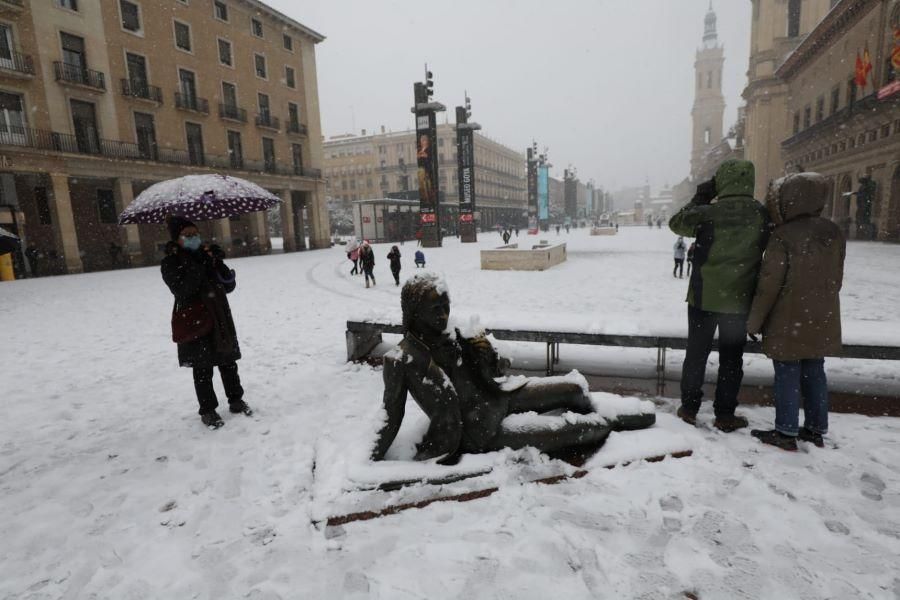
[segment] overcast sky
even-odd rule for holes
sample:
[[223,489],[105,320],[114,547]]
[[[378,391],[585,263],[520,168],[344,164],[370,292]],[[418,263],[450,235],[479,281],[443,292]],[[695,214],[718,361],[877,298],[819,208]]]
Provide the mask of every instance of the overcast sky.
[[[270,4],[328,38],[316,48],[323,133],[327,136],[381,127],[400,131],[412,127],[412,83],[422,79],[426,60],[435,76],[435,98],[450,109],[462,103],[465,89],[472,98],[474,120],[483,125],[483,133],[523,152],[534,137],[541,148],[548,146],[555,172],[572,164],[583,181],[592,179],[609,190],[650,181],[654,188],[676,183],[689,173],[694,51],[701,45],[707,0],[459,0],[439,2],[403,0],[267,0]],[[725,130],[734,122],[746,76],[752,3],[745,0],[714,0],[720,42],[725,46],[726,60],[723,81],[726,104]]]

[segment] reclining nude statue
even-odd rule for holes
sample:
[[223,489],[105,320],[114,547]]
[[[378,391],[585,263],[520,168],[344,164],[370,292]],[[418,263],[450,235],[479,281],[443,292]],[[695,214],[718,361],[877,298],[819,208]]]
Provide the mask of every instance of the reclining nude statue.
[[[529,378],[522,385],[509,387],[499,384],[504,365],[490,342],[482,335],[466,339],[457,329],[454,335],[446,331],[450,307],[449,295],[443,281],[434,274],[422,273],[408,280],[401,291],[404,337],[399,346],[384,356],[384,407],[388,418],[379,433],[372,460],[382,460],[398,433],[404,416],[408,391],[430,420],[428,430],[418,445],[415,460],[437,459],[439,464],[455,464],[463,453],[483,453],[507,447],[514,449],[531,446],[546,453],[582,446],[600,445],[612,430],[644,429],[655,424],[655,414],[620,415],[609,419],[553,419],[538,416],[536,426],[521,428],[503,428],[502,423],[507,416],[517,413],[571,412],[586,415],[595,412],[586,385],[567,378]],[[542,418],[547,420],[546,426],[539,423]]]

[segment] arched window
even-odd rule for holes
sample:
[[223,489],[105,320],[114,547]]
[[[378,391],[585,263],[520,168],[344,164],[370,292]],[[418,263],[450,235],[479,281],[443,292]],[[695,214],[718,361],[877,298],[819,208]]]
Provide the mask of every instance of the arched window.
[[798,37],[800,34],[800,22],[801,16],[802,0],[789,0],[788,5],[788,24],[787,35],[789,38]]

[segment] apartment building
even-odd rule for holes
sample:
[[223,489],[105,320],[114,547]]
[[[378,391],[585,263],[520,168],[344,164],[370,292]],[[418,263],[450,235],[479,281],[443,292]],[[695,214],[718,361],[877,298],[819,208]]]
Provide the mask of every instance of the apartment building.
[[[415,132],[411,130],[400,132],[386,132],[382,129],[379,133],[371,134],[364,130],[358,135],[350,134],[330,137],[324,144],[324,171],[329,196],[348,205],[353,201],[383,198],[389,194],[417,190],[415,147]],[[524,153],[519,152],[477,132],[474,137],[475,141],[476,217],[483,228],[492,227],[496,224],[524,223],[523,211],[527,210],[525,163]],[[456,133],[454,124],[439,124],[438,129],[439,189],[444,195],[445,203],[458,204]]]
[[[158,181],[189,174],[217,172],[246,178],[279,195],[285,251],[304,248],[307,224],[311,248],[329,246],[329,226],[321,168],[322,154],[315,49],[324,36],[256,0],[0,0],[0,226],[12,227],[42,254],[41,271],[55,273],[90,271],[117,266],[151,264],[159,260],[168,235],[162,225],[118,226],[115,217],[144,189]],[[235,255],[266,252],[270,246],[265,212],[202,224],[203,234]],[[109,248],[122,247],[121,261]]]

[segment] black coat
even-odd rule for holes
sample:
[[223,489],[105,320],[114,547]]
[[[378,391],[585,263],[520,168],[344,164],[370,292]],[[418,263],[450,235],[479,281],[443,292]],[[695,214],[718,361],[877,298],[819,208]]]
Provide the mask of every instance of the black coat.
[[375,263],[375,258],[374,253],[370,247],[364,252],[360,252],[360,258],[364,270],[370,270],[374,269]]
[[399,251],[394,251],[392,250],[387,256],[390,262],[390,268],[392,272],[399,272],[401,269],[401,256]]
[[[228,268],[220,258],[215,259],[204,252],[193,252],[170,246],[170,252],[161,262],[161,271],[163,279],[175,298],[174,311],[201,298],[214,317],[214,329],[212,333],[195,341],[178,344],[178,357],[180,366],[202,368],[229,364],[241,358],[235,327],[226,294],[232,292],[236,286],[234,271]],[[222,252],[213,246],[214,255]]]

